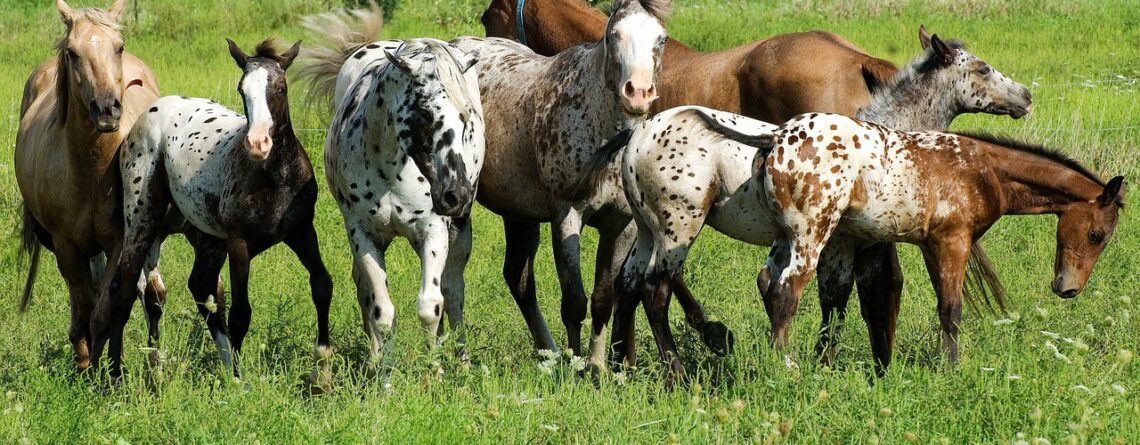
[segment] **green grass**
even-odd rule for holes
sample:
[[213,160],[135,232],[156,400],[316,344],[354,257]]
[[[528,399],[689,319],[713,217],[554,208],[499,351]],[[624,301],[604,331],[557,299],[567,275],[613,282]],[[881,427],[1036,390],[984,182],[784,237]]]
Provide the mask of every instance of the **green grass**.
[[[1140,366],[1117,362],[1118,350],[1140,351],[1136,308],[1140,236],[1136,209],[1128,208],[1084,295],[1064,302],[1051,294],[1054,217],[1005,218],[983,240],[1017,307],[1008,324],[986,314],[966,311],[960,366],[949,370],[941,363],[933,294],[916,248],[902,250],[907,279],[895,365],[887,377],[868,386],[870,353],[855,302],[836,370],[813,365],[811,347],[820,317],[814,289],[808,291],[792,333],[801,371],[787,371],[766,344],[769,325],[752,282],[767,249],[742,245],[707,230],[689,259],[688,282],[710,313],[736,331],[737,351],[731,358],[713,358],[676,313],[673,321],[687,367],[700,385],[664,393],[651,339],[640,316],[641,369],[621,378],[581,379],[566,363],[542,370],[518,312],[501,279],[502,235],[499,220],[481,207],[474,212],[476,249],[469,267],[466,317],[472,361],[466,366],[443,351],[428,351],[414,315],[419,263],[404,242],[389,252],[390,284],[399,315],[390,389],[363,372],[367,349],[350,275],[350,258],[338,211],[328,194],[321,194],[317,216],[323,252],[336,284],[332,315],[336,388],[329,396],[307,397],[299,384],[314,362],[309,355],[316,326],[303,270],[285,248],[274,248],[255,261],[251,294],[254,316],[240,385],[225,376],[184,285],[191,259],[186,242],[174,236],[164,249],[163,270],[170,292],[161,345],[168,359],[157,385],[145,369],[144,328],[138,308],[127,332],[128,379],[110,391],[71,371],[66,290],[48,255],[28,314],[17,315],[16,298],[24,276],[14,230],[0,249],[0,324],[6,328],[0,351],[0,443],[46,443],[404,443],[409,442],[572,443],[738,443],[748,441],[806,443],[901,443],[912,433],[919,443],[992,443],[1044,437],[1055,443],[1129,443],[1140,439]],[[927,0],[782,0],[777,2],[680,0],[669,26],[672,35],[701,49],[723,48],[773,34],[818,28],[838,32],[871,53],[901,64],[917,52],[917,26],[971,43],[974,52],[1006,74],[1032,87],[1035,113],[1021,121],[985,116],[964,116],[954,128],[991,130],[1051,144],[1086,162],[1096,171],[1138,179],[1135,149],[1140,136],[1137,101],[1140,58],[1140,5],[1125,0]],[[248,48],[267,35],[290,41],[303,38],[298,18],[344,2],[311,0],[201,1],[147,0],[127,10],[127,47],[155,69],[163,93],[210,97],[235,107],[238,72],[224,49],[224,35]],[[32,67],[48,56],[63,28],[48,0],[4,0],[0,6],[1,43],[0,116],[8,125],[0,130],[0,227],[17,227],[19,199],[11,164],[21,87]],[[481,35],[482,0],[404,2],[384,37]],[[540,299],[557,338],[565,338],[558,317],[558,291],[547,241],[536,265]],[[327,111],[294,107],[303,140],[318,165]],[[597,239],[588,231],[583,250],[591,252]],[[1055,345],[1069,360],[1057,359],[1045,342]],[[294,85],[293,101],[300,105],[304,88]]]

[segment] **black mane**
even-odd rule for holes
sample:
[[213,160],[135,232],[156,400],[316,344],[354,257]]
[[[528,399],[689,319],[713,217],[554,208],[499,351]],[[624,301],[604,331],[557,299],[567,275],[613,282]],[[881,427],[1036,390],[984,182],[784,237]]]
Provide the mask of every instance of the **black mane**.
[[1102,187],[1107,184],[1100,177],[1089,170],[1079,162],[1068,155],[1057,149],[1050,148],[1039,145],[982,132],[961,132],[956,134],[1022,152],[1029,153],[1054,161],[1082,174]]

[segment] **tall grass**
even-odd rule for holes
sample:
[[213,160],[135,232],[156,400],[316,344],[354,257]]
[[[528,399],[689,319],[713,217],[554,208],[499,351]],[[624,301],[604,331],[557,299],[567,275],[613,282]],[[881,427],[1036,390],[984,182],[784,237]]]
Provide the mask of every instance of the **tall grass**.
[[[350,273],[350,257],[339,212],[323,189],[316,216],[323,252],[336,285],[331,317],[336,387],[331,395],[307,398],[300,382],[313,364],[309,352],[315,322],[305,274],[287,249],[273,248],[253,263],[251,295],[254,312],[241,383],[226,378],[185,286],[191,258],[186,242],[174,236],[164,248],[163,271],[170,290],[161,346],[168,359],[160,371],[145,368],[144,329],[138,319],[128,325],[126,359],[129,375],[122,385],[109,389],[70,370],[67,293],[52,261],[46,261],[29,314],[17,315],[15,297],[25,275],[17,260],[14,232],[0,250],[0,322],[8,331],[0,345],[0,443],[391,443],[430,442],[777,443],[987,443],[1046,438],[1053,443],[1130,443],[1140,436],[1140,368],[1121,351],[1140,351],[1140,325],[1134,317],[1140,260],[1132,253],[1140,244],[1134,198],[1084,295],[1063,301],[1050,294],[1055,217],[1004,218],[983,240],[1016,305],[1009,315],[965,314],[961,364],[951,369],[941,362],[933,295],[917,248],[902,249],[907,279],[894,367],[887,377],[871,385],[867,333],[853,300],[838,364],[833,370],[813,365],[811,347],[820,317],[814,289],[809,289],[791,335],[800,371],[786,370],[767,345],[768,322],[752,283],[767,249],[741,245],[710,230],[701,235],[686,271],[690,285],[712,315],[736,331],[737,352],[726,359],[711,357],[694,333],[673,316],[681,352],[697,384],[663,393],[648,331],[639,336],[641,370],[593,379],[579,377],[568,359],[545,364],[533,355],[526,330],[501,280],[502,224],[482,207],[475,210],[475,252],[467,273],[467,326],[472,363],[455,362],[448,347],[428,351],[413,315],[419,265],[410,248],[399,242],[389,251],[389,281],[399,316],[391,367],[376,375],[364,372],[367,353]],[[725,48],[770,35],[819,28],[837,32],[871,53],[901,64],[918,52],[917,26],[971,43],[971,50],[1034,91],[1035,111],[1022,121],[978,115],[960,118],[953,128],[992,131],[1057,146],[1101,172],[1136,180],[1137,94],[1140,69],[1140,5],[1130,1],[884,0],[857,2],[830,0],[678,0],[669,28],[672,35],[705,50]],[[249,48],[269,35],[288,41],[303,39],[298,17],[341,5],[343,1],[293,0],[197,1],[147,0],[132,3],[126,14],[128,48],[155,69],[163,93],[210,97],[236,107],[238,70],[225,52],[223,35]],[[63,29],[49,1],[6,1],[0,11],[0,60],[6,60],[0,82],[0,117],[8,124],[0,134],[0,227],[17,226],[19,197],[11,164],[21,87],[30,69],[47,57]],[[384,37],[482,35],[478,19],[485,0],[405,2],[385,28]],[[558,339],[565,336],[557,317],[558,295],[546,229],[537,268],[539,296]],[[327,109],[296,107],[294,120],[318,170]],[[583,251],[592,252],[597,239],[587,230]],[[292,99],[300,105],[305,89],[293,84]]]

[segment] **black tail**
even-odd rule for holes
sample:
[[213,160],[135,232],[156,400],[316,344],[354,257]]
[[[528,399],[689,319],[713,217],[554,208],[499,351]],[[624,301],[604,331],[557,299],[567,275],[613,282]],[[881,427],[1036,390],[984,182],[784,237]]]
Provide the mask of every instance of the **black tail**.
[[980,245],[976,241],[971,247],[966,279],[963,288],[963,296],[969,306],[976,311],[980,309],[980,305],[984,305],[986,309],[993,313],[995,303],[1003,314],[1007,308],[1006,293],[990,260]]
[[558,196],[563,199],[576,202],[587,198],[594,193],[601,182],[603,172],[616,156],[629,142],[632,136],[632,129],[625,129],[611,138],[598,150],[594,152],[592,157],[583,168],[582,175],[567,188],[558,192]]
[[19,310],[21,313],[25,312],[30,302],[34,285],[38,270],[40,256],[42,245],[37,241],[35,233],[38,223],[31,214],[27,207],[23,205],[21,232],[21,240],[20,257],[27,254],[31,256],[28,275],[25,283],[19,304]]
[[710,129],[720,134],[726,138],[742,144],[758,148],[763,156],[767,156],[774,147],[775,141],[775,135],[771,133],[755,135],[743,133],[735,129],[725,125],[711,116],[698,109],[691,110],[705,122]]

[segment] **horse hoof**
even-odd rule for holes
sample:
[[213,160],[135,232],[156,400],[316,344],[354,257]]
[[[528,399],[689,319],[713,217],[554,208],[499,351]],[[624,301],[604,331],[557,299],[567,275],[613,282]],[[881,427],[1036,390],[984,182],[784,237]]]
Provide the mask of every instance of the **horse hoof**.
[[703,340],[708,348],[715,354],[722,357],[731,354],[734,349],[734,334],[723,323],[714,321],[706,324],[703,330],[702,335]]
[[154,349],[148,352],[148,364],[153,367],[161,367],[165,362],[165,356],[159,349]]

